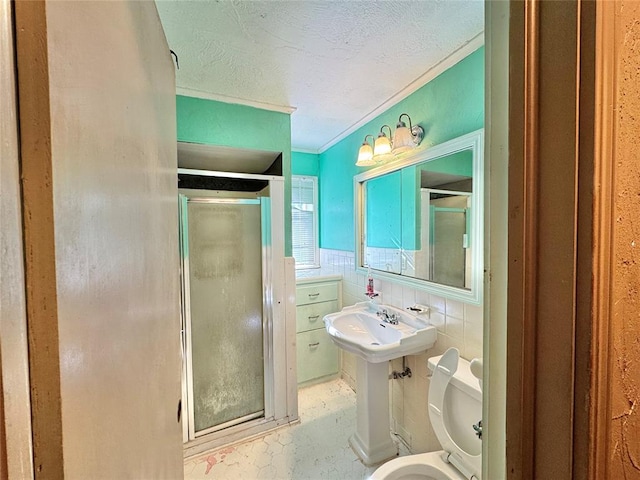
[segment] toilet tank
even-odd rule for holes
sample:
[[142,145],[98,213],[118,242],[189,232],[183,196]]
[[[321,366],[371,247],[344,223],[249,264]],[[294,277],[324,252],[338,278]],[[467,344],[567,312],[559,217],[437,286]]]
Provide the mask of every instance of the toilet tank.
[[[449,434],[458,446],[471,455],[480,455],[482,446],[480,439],[473,428],[482,419],[482,394],[479,381],[471,372],[469,362],[463,358],[459,358],[457,371],[451,379],[445,393],[443,417]],[[441,356],[436,356],[428,359],[428,367],[432,374]]]

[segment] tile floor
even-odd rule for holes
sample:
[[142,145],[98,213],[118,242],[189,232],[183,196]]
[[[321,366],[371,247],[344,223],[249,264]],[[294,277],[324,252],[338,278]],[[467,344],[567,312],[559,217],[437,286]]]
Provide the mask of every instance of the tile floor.
[[[185,480],[250,480],[259,479],[282,480],[361,480],[368,478],[377,466],[365,467],[349,447],[348,438],[355,430],[356,419],[355,392],[343,381],[338,379],[332,381],[304,388],[299,391],[300,424],[281,428],[262,438],[201,454],[185,461]],[[400,454],[405,455],[410,452],[400,442]]]

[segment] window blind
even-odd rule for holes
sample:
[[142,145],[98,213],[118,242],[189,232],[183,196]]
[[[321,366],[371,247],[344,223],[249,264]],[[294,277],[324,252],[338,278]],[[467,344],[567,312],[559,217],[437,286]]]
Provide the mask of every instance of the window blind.
[[317,210],[317,182],[315,177],[310,177],[292,176],[292,245],[293,255],[296,261],[296,268],[314,267],[319,266],[318,251]]

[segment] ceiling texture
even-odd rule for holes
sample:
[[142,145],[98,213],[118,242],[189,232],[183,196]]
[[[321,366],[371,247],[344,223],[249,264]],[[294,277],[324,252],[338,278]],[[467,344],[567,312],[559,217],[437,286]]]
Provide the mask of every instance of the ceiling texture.
[[286,112],[291,112],[292,146],[294,150],[321,152],[381,112],[417,89],[461,52],[469,53],[483,43],[484,17],[483,0],[407,0],[403,1],[307,0],[286,1],[276,0],[248,1],[244,0],[189,1],[179,0],[155,0],[169,45],[179,58],[176,93]]

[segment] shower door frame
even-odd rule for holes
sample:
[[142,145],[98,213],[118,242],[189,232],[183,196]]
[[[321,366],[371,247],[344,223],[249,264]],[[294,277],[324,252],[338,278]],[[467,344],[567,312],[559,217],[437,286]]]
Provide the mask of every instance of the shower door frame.
[[189,259],[184,247],[188,239],[188,232],[180,227],[182,286],[182,307],[181,332],[184,358],[182,379],[183,397],[183,435],[186,456],[268,430],[289,422],[289,418],[295,410],[289,405],[287,391],[292,382],[289,372],[290,357],[286,339],[284,269],[284,178],[275,176],[183,169],[178,169],[178,173],[205,176],[261,180],[268,180],[269,196],[250,198],[221,198],[210,196],[180,195],[180,225],[185,224],[187,201],[213,203],[261,203],[263,326],[264,374],[264,414],[257,418],[246,418],[242,423],[222,424],[195,433],[193,397],[190,391],[192,384],[191,346],[189,284]]
[[247,198],[193,197],[180,194],[181,230],[181,237],[183,272],[183,290],[184,308],[183,321],[187,352],[192,352],[192,338],[190,284],[190,257],[188,253],[189,232],[188,225],[188,203],[209,204],[244,205],[259,205],[261,212],[261,249],[262,265],[261,284],[263,303],[262,315],[263,337],[263,381],[264,385],[263,394],[264,403],[262,410],[200,430],[195,431],[195,410],[193,390],[193,368],[192,355],[185,356],[186,363],[187,413],[188,440],[194,440],[199,437],[259,418],[271,418],[273,414],[271,383],[273,366],[269,360],[272,356],[272,340],[269,336],[271,332],[266,326],[270,324],[269,317],[270,310],[265,307],[266,286],[270,281],[269,275],[270,271],[269,267],[268,240],[266,236],[271,237],[271,230],[263,228],[270,223],[266,218],[269,214],[269,207],[265,197]]

